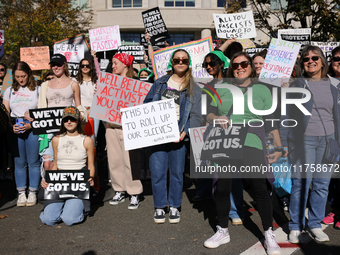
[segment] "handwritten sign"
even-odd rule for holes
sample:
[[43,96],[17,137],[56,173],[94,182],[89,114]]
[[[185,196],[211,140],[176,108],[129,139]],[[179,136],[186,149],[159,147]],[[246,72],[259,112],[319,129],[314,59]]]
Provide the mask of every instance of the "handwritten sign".
[[197,166],[201,165],[201,153],[204,143],[204,137],[203,137],[207,127],[205,126],[201,127],[193,128],[189,128],[189,132],[191,145],[194,158],[195,162],[196,167]]
[[267,51],[267,54],[258,80],[277,86],[281,87],[282,83],[288,82],[294,67],[301,45],[294,42],[290,42],[272,38],[271,42]]
[[49,47],[47,46],[43,46],[41,47],[30,47],[20,48],[20,60],[25,62],[29,65],[32,70],[37,70],[50,69],[50,65],[49,64],[50,60],[50,56]]
[[311,28],[305,28],[301,29],[279,29],[278,32],[278,39],[279,39],[287,41],[299,43],[299,44],[304,45],[310,44],[311,38]]
[[324,53],[325,54],[327,53],[325,52],[329,52],[332,51],[335,47],[340,46],[340,42],[319,42],[313,41],[312,40],[311,45],[318,46]]
[[90,117],[110,122],[121,126],[120,109],[142,104],[144,99],[148,93],[150,88],[151,88],[152,84],[145,82],[104,72],[100,72],[99,78],[97,82],[97,92],[92,103]]
[[48,187],[44,191],[44,200],[69,199],[73,198],[84,199],[89,199],[90,191],[90,183],[88,182],[90,175],[89,170],[48,170],[45,175],[45,179],[47,183],[49,183]]
[[11,69],[7,69],[6,75],[3,81],[3,83],[1,89],[1,93],[4,94],[4,93],[7,88],[12,86],[13,82],[13,76],[12,71]]
[[157,42],[163,42],[168,38],[170,38],[170,36],[160,12],[159,7],[156,7],[142,12],[142,16],[145,28],[145,29],[151,36],[151,42],[154,46]]
[[29,110],[30,116],[30,117],[34,119],[34,120],[31,124],[33,132],[34,135],[45,134],[54,133],[59,131],[62,121],[62,117],[63,111],[65,107],[57,107],[53,108],[47,108],[33,109]]
[[4,33],[5,35],[4,30],[0,30],[0,59],[4,54],[4,42],[5,38],[4,35]]
[[192,74],[194,78],[202,78],[209,77],[209,75],[203,67],[202,69],[202,64],[206,55],[213,50],[212,37],[208,37],[203,39],[169,47],[153,52],[152,57],[152,64],[156,79],[166,74],[166,70],[172,54],[175,50],[180,49],[184,49],[190,54],[192,62]]
[[75,63],[79,63],[84,57],[84,45],[70,44],[54,44],[54,54],[60,53],[60,54],[64,55],[67,61],[68,62]]
[[89,30],[89,35],[90,39],[91,49],[97,52],[109,51],[110,50],[117,49],[121,44],[120,30],[118,25],[114,26],[99,28]]
[[254,19],[252,10],[247,12],[240,13],[224,14],[213,14],[214,22],[217,36],[220,38],[230,39],[234,37],[239,39],[254,38],[257,36]]
[[125,53],[133,56],[134,58],[134,63],[144,63],[144,56],[145,50],[143,46],[141,45],[126,45],[118,47],[118,51],[120,53]]
[[174,99],[170,99],[166,100],[162,100],[137,106],[121,109],[122,117],[122,122],[124,141],[125,150],[129,150],[146,147],[177,141],[179,141],[179,131]]

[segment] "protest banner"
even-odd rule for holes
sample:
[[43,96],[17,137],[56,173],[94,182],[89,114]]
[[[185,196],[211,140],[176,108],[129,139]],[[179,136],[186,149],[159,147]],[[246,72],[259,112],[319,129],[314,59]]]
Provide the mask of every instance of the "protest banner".
[[79,63],[84,57],[84,45],[78,44],[80,45],[70,44],[54,44],[54,54],[58,54],[57,53],[64,55],[68,63],[70,62],[73,63]]
[[[62,117],[63,111],[65,107],[55,107],[53,108],[49,108],[31,109],[29,110],[30,116],[30,117],[34,119],[34,120],[31,124],[34,136],[35,135],[44,134],[55,133],[53,132],[58,132],[62,123]],[[55,98],[56,101],[59,98]]]
[[250,48],[246,48],[244,51],[246,52],[252,57],[257,53],[268,49],[268,46],[260,46],[262,47]]
[[0,30],[0,59],[4,54],[4,38],[5,40],[4,34],[4,30]]
[[204,134],[207,128],[206,126],[202,126],[204,127],[190,128],[189,129],[189,133],[192,150],[193,155],[194,157],[196,167],[197,166],[201,165],[201,153],[204,143]]
[[145,63],[144,60],[144,56],[145,50],[143,46],[141,45],[122,45],[124,46],[119,46],[118,51],[120,53],[125,53],[133,56],[134,58],[134,63],[138,63],[141,64]]
[[20,60],[25,62],[29,65],[32,70],[37,70],[50,69],[50,65],[49,64],[50,60],[50,56],[49,47],[47,46],[43,46],[41,47],[28,47],[20,48]]
[[143,12],[142,11],[142,16],[146,32],[151,35],[151,43],[154,45],[159,42],[164,42],[167,38],[171,38],[165,24],[164,20],[163,20],[158,6],[154,8],[150,9]]
[[248,126],[241,124],[234,123],[225,129],[218,126],[212,127],[207,138],[204,143],[201,154],[201,160],[241,159],[243,152],[243,147],[248,130]]
[[122,117],[122,123],[125,151],[146,147],[162,144],[179,141],[179,131],[174,99],[162,100],[127,108],[121,109]]
[[311,45],[318,46],[324,53],[325,54],[327,53],[325,52],[330,52],[335,48],[340,45],[340,42],[321,42],[311,41]]
[[13,78],[12,69],[7,69],[6,75],[3,81],[3,83],[1,89],[1,93],[4,94],[4,93],[7,88],[12,86],[13,82]]
[[49,185],[44,191],[44,200],[55,200],[76,198],[81,199],[90,199],[90,184],[88,181],[90,177],[89,170],[49,170],[45,172],[45,180]]
[[238,39],[255,38],[257,36],[254,19],[252,10],[247,12],[227,14],[213,14],[213,17],[216,31],[216,35],[220,38],[231,39],[234,37]]
[[213,50],[212,37],[209,37],[202,39],[169,47],[153,52],[152,57],[152,61],[153,69],[155,76],[155,80],[162,76],[166,74],[166,70],[172,54],[175,50],[179,49],[183,49],[187,51],[190,55],[192,62],[192,74],[194,78],[202,78],[209,77],[209,75],[203,67],[202,69],[202,64],[206,55]]
[[294,67],[301,45],[294,42],[290,42],[272,38],[271,42],[267,51],[267,53],[259,78],[259,80],[266,83],[280,87],[283,83],[288,82]]
[[100,59],[100,67],[101,71],[105,71],[108,66],[110,62],[109,59]]
[[90,117],[102,120],[116,124],[121,125],[120,113],[120,109],[133,106],[142,104],[144,99],[152,85],[153,84],[142,81],[109,73],[104,72],[100,72],[97,83],[97,91],[92,103],[90,114]]
[[101,28],[91,29],[89,31],[89,35],[91,47],[91,49],[97,52],[101,52],[106,51],[117,49],[121,44],[121,39],[119,26],[117,25],[115,26],[105,27]]
[[302,46],[305,45],[310,44],[311,38],[311,28],[303,28],[299,29],[279,29],[278,32],[278,39],[301,44]]

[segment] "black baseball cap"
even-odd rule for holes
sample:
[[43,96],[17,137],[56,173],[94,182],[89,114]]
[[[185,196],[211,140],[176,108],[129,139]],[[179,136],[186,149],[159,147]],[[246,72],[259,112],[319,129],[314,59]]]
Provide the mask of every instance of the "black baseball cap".
[[55,54],[52,56],[49,64],[53,63],[62,64],[66,63],[67,61],[65,56],[61,54],[57,53],[59,54]]

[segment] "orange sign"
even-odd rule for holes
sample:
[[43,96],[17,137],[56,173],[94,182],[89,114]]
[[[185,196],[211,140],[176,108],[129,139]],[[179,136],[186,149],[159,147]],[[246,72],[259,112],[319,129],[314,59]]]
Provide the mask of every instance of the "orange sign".
[[34,47],[20,48],[20,59],[25,62],[30,66],[32,70],[35,70],[50,69],[49,62],[50,62],[50,58],[49,47],[47,46],[44,46],[40,47]]

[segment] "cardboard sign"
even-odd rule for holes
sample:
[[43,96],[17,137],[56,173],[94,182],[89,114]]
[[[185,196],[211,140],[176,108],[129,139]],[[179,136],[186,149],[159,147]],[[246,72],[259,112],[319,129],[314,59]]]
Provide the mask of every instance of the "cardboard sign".
[[272,38],[271,42],[267,51],[267,53],[259,78],[259,80],[266,83],[280,87],[283,83],[288,82],[294,67],[301,45],[297,43],[285,41],[273,38]]
[[190,55],[192,62],[192,74],[194,78],[202,78],[209,77],[209,75],[203,67],[202,69],[202,64],[206,55],[213,50],[212,37],[208,37],[203,39],[169,47],[153,52],[152,57],[152,61],[153,69],[155,76],[155,80],[162,76],[166,75],[166,70],[172,54],[175,50],[179,49],[183,49],[187,51]]
[[247,12],[240,13],[224,14],[213,14],[214,22],[216,31],[216,35],[220,38],[232,39],[234,37],[239,39],[254,38],[257,36],[254,19],[252,10]]
[[201,153],[204,143],[204,139],[203,137],[207,127],[205,126],[201,127],[193,128],[189,128],[189,132],[191,145],[194,158],[195,162],[196,167],[197,166],[201,165]]
[[340,42],[317,42],[313,41],[312,40],[311,45],[318,46],[324,53],[325,54],[327,53],[325,52],[330,52],[335,48],[340,45]]
[[268,46],[261,46],[263,47],[250,48],[246,48],[245,51],[246,52],[252,57],[256,54],[256,53],[261,52],[264,50],[267,50],[268,48]]
[[100,72],[97,83],[97,92],[92,103],[90,114],[90,117],[102,120],[116,124],[121,125],[120,113],[120,109],[142,104],[152,84],[142,81],[116,75],[109,73],[104,72]]
[[69,64],[69,62],[74,63],[79,63],[84,57],[84,45],[70,44],[54,44],[54,54],[59,53],[65,56],[66,59]]
[[4,30],[0,30],[0,59],[4,54],[4,38],[5,40],[4,34]]
[[121,109],[122,117],[122,123],[125,151],[146,147],[177,141],[179,141],[179,131],[176,112],[174,99],[170,99],[166,100],[162,100],[128,108]]
[[311,28],[304,28],[300,29],[279,29],[278,32],[278,39],[284,40],[287,41],[299,43],[299,44],[304,45],[310,44],[311,38]]
[[50,65],[49,64],[50,60],[50,56],[49,47],[47,46],[43,46],[41,47],[30,47],[20,48],[20,60],[25,62],[29,65],[32,70],[37,70],[50,69]]
[[62,123],[62,117],[63,111],[65,107],[57,107],[53,108],[47,108],[33,109],[29,110],[30,116],[30,117],[34,119],[34,120],[31,124],[33,132],[34,135],[45,134],[54,133],[59,131]]
[[88,181],[90,177],[89,170],[49,170],[45,172],[45,180],[49,185],[44,191],[44,200],[55,200],[76,198],[81,199],[89,199],[90,195],[90,184]]
[[243,127],[243,124],[234,124],[233,122],[233,126],[228,126],[225,130],[218,126],[214,127],[210,130],[209,134],[203,146],[201,154],[201,160],[208,160],[215,161],[213,160],[234,159],[242,159],[243,147],[248,130],[248,126]]
[[89,31],[89,35],[91,47],[91,49],[97,52],[101,52],[106,51],[117,49],[121,44],[121,39],[119,26],[117,25],[115,26],[105,27],[101,28],[91,29]]
[[11,69],[7,69],[6,75],[3,81],[2,87],[1,89],[1,93],[4,94],[4,93],[8,87],[11,87],[13,83],[13,76],[12,71]]
[[144,60],[144,56],[145,50],[143,46],[141,45],[125,45],[119,47],[118,50],[119,53],[125,53],[133,56],[134,58],[134,63],[138,63],[142,64],[145,63]]
[[151,43],[154,45],[159,42],[163,42],[168,38],[170,38],[170,36],[160,12],[159,7],[156,7],[142,12],[142,16],[145,28],[145,29],[151,36]]

